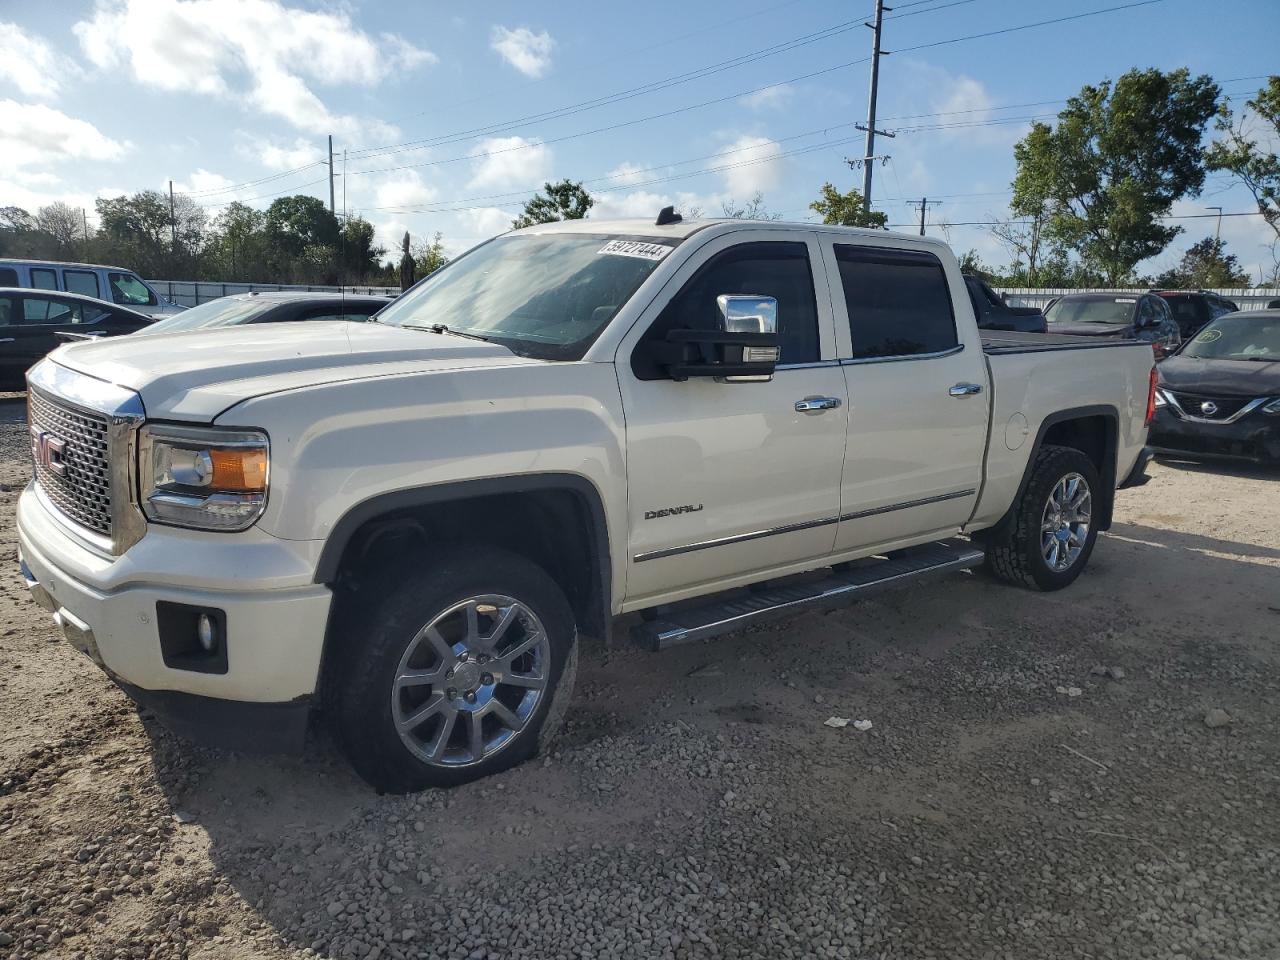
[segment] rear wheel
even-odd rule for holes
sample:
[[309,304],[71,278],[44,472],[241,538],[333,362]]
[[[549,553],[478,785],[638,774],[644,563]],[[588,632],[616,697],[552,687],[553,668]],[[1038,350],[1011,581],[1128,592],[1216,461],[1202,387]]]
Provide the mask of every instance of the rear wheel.
[[1099,488],[1098,472],[1092,461],[1081,451],[1069,447],[1045,446],[1037,453],[1029,480],[1019,501],[1013,521],[1004,532],[991,535],[988,542],[987,567],[994,575],[1007,582],[1048,591],[1060,589],[1072,583],[1083,571],[1096,541],[1095,495]]
[[362,609],[347,611],[340,621],[335,675],[330,678],[336,731],[354,768],[372,785],[386,792],[410,792],[432,786],[452,786],[507,769],[535,755],[558,727],[569,698],[576,669],[576,632],[572,612],[561,590],[545,572],[520,556],[483,546],[457,552],[417,574]]

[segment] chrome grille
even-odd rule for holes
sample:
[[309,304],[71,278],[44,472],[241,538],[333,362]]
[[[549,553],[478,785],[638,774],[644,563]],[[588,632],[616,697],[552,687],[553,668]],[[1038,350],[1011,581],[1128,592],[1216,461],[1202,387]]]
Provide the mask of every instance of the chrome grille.
[[35,448],[42,433],[64,442],[59,457],[61,472],[38,456],[34,457],[37,483],[52,504],[70,519],[96,533],[110,538],[112,531],[112,490],[109,451],[109,422],[107,416],[65,404],[33,387],[28,390],[29,423]]
[[1249,397],[1206,395],[1171,391],[1178,404],[1187,414],[1198,418],[1214,420],[1223,420],[1236,414],[1251,401]]

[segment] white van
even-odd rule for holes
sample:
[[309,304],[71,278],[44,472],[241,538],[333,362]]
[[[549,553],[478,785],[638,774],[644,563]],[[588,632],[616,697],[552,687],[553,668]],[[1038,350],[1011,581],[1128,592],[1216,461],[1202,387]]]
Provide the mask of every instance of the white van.
[[119,267],[48,261],[0,259],[0,287],[17,287],[69,292],[113,302],[150,316],[158,317],[176,314],[185,308],[161,297],[149,284],[132,271]]

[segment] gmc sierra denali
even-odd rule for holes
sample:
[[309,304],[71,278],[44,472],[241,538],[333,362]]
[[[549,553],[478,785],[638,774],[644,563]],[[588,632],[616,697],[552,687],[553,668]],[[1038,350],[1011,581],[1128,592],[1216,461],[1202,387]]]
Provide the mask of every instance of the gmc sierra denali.
[[1067,587],[1080,573],[1111,517],[1115,488],[1141,481],[1154,378],[1151,344],[1006,332],[982,340],[957,261],[941,241],[876,231],[741,221],[683,221],[667,209],[654,221],[579,221],[539,225],[487,241],[421,282],[366,323],[307,322],[67,344],[31,370],[28,402],[35,477],[19,499],[20,564],[31,591],[74,643],[137,700],[184,736],[238,748],[298,744],[312,710],[321,707],[359,773],[387,792],[461,783],[529,759],[554,734],[573,687],[579,634],[607,638],[616,617],[636,612],[634,635],[653,648],[714,635],[766,617],[985,562],[996,577],[1042,591]]

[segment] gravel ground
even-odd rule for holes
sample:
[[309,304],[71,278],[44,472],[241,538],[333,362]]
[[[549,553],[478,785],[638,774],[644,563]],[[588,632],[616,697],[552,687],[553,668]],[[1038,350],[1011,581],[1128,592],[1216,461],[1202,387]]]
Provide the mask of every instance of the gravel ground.
[[[261,758],[201,751],[175,739],[137,712],[27,599],[12,564],[0,576],[0,959],[40,956],[111,958],[829,958],[1280,958],[1280,474],[1157,464],[1149,486],[1120,494],[1116,525],[1075,587],[1052,596],[1015,590],[970,574],[656,656],[624,648],[585,651],[579,690],[557,753],[496,778],[448,792],[379,798],[358,782],[322,735],[298,758]],[[0,515],[4,560],[14,560],[11,508],[27,472],[20,404],[0,400]],[[823,726],[830,715],[873,721],[871,730]]]

